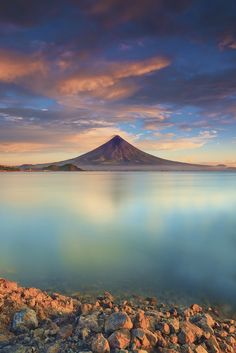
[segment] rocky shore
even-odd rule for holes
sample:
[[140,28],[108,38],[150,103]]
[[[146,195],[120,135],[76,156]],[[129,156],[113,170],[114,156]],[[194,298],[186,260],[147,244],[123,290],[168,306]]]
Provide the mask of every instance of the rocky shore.
[[149,352],[172,353],[180,352],[187,353],[219,353],[236,352],[236,321],[227,317],[222,317],[215,308],[201,306],[194,304],[189,307],[166,305],[158,302],[157,298],[147,298],[132,296],[126,300],[115,298],[108,292],[96,298],[88,296],[76,295],[69,297],[55,293],[50,294],[35,288],[23,288],[16,283],[0,278],[0,353],[72,353],[76,352],[113,353],[144,353]]

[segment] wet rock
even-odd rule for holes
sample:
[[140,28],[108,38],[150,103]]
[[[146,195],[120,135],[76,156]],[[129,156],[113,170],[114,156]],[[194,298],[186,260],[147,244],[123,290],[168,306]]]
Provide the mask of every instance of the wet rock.
[[108,332],[112,332],[116,330],[124,328],[129,330],[132,329],[133,325],[133,324],[129,316],[125,313],[121,312],[117,312],[110,315],[108,319],[106,320],[105,325],[105,332],[110,333]]
[[36,313],[34,310],[27,308],[28,309],[24,309],[15,313],[12,322],[12,331],[16,333],[23,333],[27,331],[28,330],[34,329],[38,327],[38,321]]
[[95,338],[93,339],[91,347],[93,352],[96,353],[109,353],[110,351],[110,347],[108,341],[103,335],[104,334],[97,334]]
[[130,343],[131,338],[130,333],[128,329],[119,329],[121,330],[117,330],[110,335],[108,339],[109,344],[112,349],[124,349],[128,347]]

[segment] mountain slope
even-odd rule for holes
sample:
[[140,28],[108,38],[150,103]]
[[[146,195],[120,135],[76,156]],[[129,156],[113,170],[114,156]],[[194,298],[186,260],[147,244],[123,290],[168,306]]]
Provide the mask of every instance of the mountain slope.
[[170,165],[178,164],[182,165],[183,163],[171,161],[154,156],[140,150],[129,143],[120,137],[121,136],[116,135],[110,140],[97,148],[74,159],[70,160],[73,164],[80,165],[101,165],[112,166],[116,165],[120,166],[137,165]]
[[[154,156],[140,150],[129,143],[116,134],[112,139],[100,146],[89,152],[75,158],[58,162],[35,165],[32,169],[41,169],[50,166],[58,166],[60,167],[66,164],[71,164],[84,170],[116,170],[120,171],[127,170],[125,171],[134,170],[146,170],[153,171],[157,170],[162,171],[194,171],[225,170],[229,168],[220,166],[215,167],[203,165],[183,163],[182,162],[172,161]],[[24,169],[23,165],[21,169]]]

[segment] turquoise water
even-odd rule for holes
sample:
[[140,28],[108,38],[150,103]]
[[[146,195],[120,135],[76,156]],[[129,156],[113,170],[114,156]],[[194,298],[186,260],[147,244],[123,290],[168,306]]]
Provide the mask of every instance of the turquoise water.
[[194,173],[122,172],[85,172],[81,173],[0,173],[0,276],[20,281],[24,285],[37,286],[65,291],[90,290],[107,290],[150,293],[160,295],[167,292],[174,296],[191,296],[236,303],[236,173]]

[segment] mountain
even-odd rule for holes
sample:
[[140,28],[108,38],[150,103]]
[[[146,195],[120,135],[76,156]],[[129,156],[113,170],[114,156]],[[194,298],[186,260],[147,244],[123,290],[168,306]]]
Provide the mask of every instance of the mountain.
[[65,165],[72,165],[85,170],[121,170],[119,171],[128,170],[143,170],[176,171],[187,171],[216,170],[227,170],[227,167],[219,166],[212,167],[212,166],[184,163],[165,159],[157,157],[142,151],[135,147],[116,134],[112,139],[100,146],[89,152],[75,158],[69,160],[47,164],[34,165],[34,169],[50,168],[50,170],[57,167],[62,167]]

